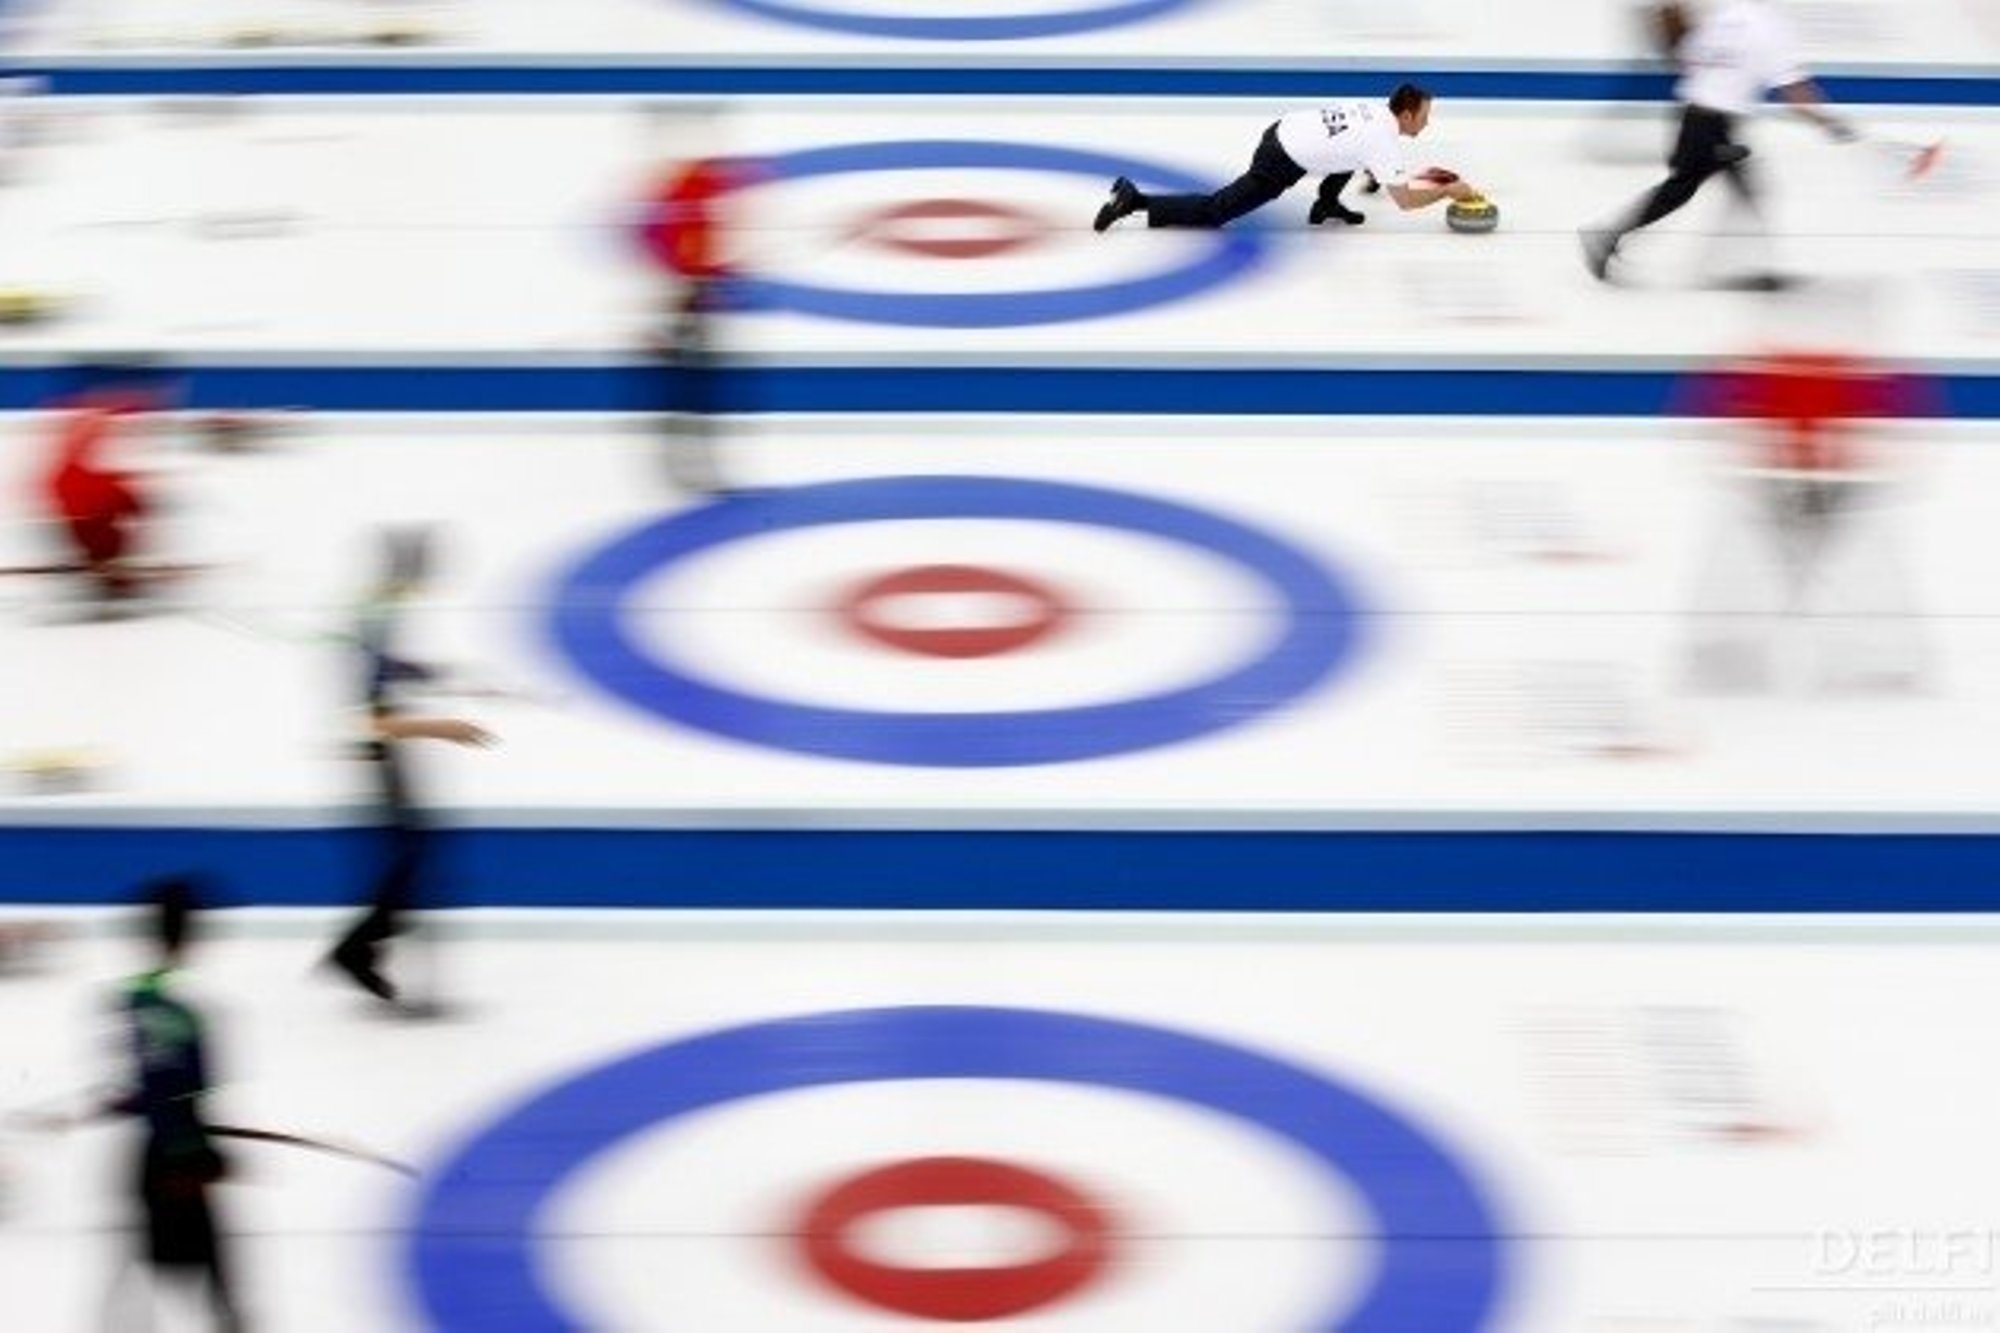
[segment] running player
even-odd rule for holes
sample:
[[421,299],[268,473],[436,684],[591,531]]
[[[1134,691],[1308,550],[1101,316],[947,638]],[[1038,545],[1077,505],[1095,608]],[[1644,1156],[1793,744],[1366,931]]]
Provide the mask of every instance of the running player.
[[[1630,233],[1647,228],[1682,208],[1712,176],[1723,174],[1741,206],[1762,217],[1755,177],[1747,165],[1751,150],[1735,138],[1739,121],[1755,111],[1769,92],[1776,91],[1792,110],[1814,123],[1837,142],[1850,142],[1859,136],[1851,126],[1825,109],[1825,95],[1803,67],[1790,26],[1768,0],[1725,0],[1687,31],[1679,7],[1671,7],[1676,17],[1662,22],[1665,35],[1685,31],[1672,55],[1682,72],[1674,93],[1681,106],[1680,129],[1669,159],[1669,175],[1619,222],[1607,228],[1584,231],[1582,238],[1585,264],[1594,277],[1608,281],[1621,244]],[[1744,284],[1768,291],[1786,285],[1776,274],[1760,274]]]
[[460,719],[412,715],[406,703],[407,688],[437,679],[437,671],[400,655],[398,641],[403,606],[422,590],[431,570],[430,544],[424,534],[402,532],[385,537],[383,569],[360,613],[355,639],[360,650],[367,729],[359,750],[371,771],[384,832],[383,863],[373,883],[366,908],[330,951],[326,962],[376,999],[407,1016],[422,1016],[436,1003],[411,1003],[381,969],[383,946],[405,929],[405,915],[417,905],[431,858],[432,833],[412,789],[407,741],[436,740],[467,746],[487,746],[493,739],[481,726]]

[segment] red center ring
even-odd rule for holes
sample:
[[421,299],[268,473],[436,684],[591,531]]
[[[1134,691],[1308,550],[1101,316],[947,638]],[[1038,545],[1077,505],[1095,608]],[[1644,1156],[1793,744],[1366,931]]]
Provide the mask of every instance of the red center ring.
[[[851,630],[886,647],[925,656],[962,659],[989,657],[1023,649],[1053,634],[1067,623],[1072,612],[1068,604],[1046,585],[1017,575],[980,566],[942,564],[907,567],[870,579],[844,598],[838,608],[842,622]],[[903,625],[881,616],[881,606],[900,597],[982,594],[1017,598],[1029,604],[1030,615],[1007,623],[947,628]]]
[[[1111,1259],[1111,1224],[1105,1211],[1077,1189],[1044,1173],[988,1158],[936,1157],[894,1163],[848,1179],[823,1194],[808,1209],[799,1235],[807,1262],[830,1285],[869,1305],[915,1317],[954,1322],[974,1322],[1012,1317],[1062,1300],[1098,1277]],[[1066,1244],[1048,1257],[1020,1264],[976,1267],[912,1267],[881,1263],[860,1254],[850,1241],[854,1226],[869,1216],[901,1207],[1001,1205],[1036,1212],[1056,1221],[1066,1234]]]
[[[854,237],[893,250],[939,259],[986,259],[1031,245],[1051,230],[1041,219],[1020,208],[983,201],[941,198],[918,200],[882,208],[867,215],[851,229]],[[939,235],[917,224],[966,223],[966,231],[959,235]]]

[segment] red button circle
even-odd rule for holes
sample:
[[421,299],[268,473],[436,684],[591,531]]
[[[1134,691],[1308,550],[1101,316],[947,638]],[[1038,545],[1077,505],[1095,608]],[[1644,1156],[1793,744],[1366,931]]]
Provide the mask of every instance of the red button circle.
[[[1025,248],[1044,238],[1052,230],[1041,218],[1013,206],[974,200],[939,198],[912,201],[875,210],[856,223],[851,233],[858,239],[886,248],[935,259],[983,259]],[[962,235],[940,234],[927,224],[963,223]]]
[[[843,623],[855,632],[886,647],[926,656],[963,659],[989,657],[1027,648],[1061,629],[1070,618],[1071,608],[1051,587],[1018,575],[981,566],[940,564],[902,568],[869,580],[843,598],[838,609]],[[886,603],[897,598],[938,594],[990,594],[1017,598],[1029,604],[1029,615],[1007,623],[958,627],[915,627],[897,623],[882,613]]]
[[[893,1163],[847,1179],[815,1199],[799,1228],[804,1257],[816,1273],[837,1289],[865,1303],[905,1315],[951,1322],[975,1322],[1014,1317],[1069,1297],[1101,1275],[1112,1257],[1111,1225],[1106,1211],[1076,1188],[1042,1172],[996,1160],[961,1157],[934,1157]],[[867,1217],[902,1207],[996,1205],[1035,1211],[1058,1223],[1067,1242],[1051,1256],[1027,1263],[978,1267],[914,1267],[881,1263],[860,1253],[850,1240],[855,1226]]]

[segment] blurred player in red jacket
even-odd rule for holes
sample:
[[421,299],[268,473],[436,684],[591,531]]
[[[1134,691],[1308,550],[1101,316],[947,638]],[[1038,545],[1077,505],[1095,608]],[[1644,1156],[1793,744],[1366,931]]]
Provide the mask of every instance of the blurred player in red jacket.
[[713,324],[723,305],[725,286],[732,273],[728,250],[728,198],[749,181],[747,164],[724,158],[703,158],[684,163],[664,175],[647,201],[640,239],[648,256],[668,277],[664,325],[658,349],[673,384],[669,394],[675,406],[667,415],[667,472],[678,489],[703,496],[728,493],[718,464],[715,415],[719,407],[721,359]]
[[1931,404],[1917,382],[1877,370],[1856,356],[1825,350],[1779,350],[1715,373],[1698,382],[1693,407],[1703,415],[1749,423],[1748,449],[1734,468],[1738,520],[1710,541],[1698,611],[1694,680],[1703,687],[1739,690],[1767,685],[1786,624],[1811,629],[1821,688],[1910,688],[1920,683],[1923,663],[1914,588],[1887,516],[1892,470],[1870,438],[1888,421],[1927,414]]
[[741,166],[724,159],[699,159],[678,166],[660,181],[650,200],[642,235],[647,251],[659,266],[683,279],[687,287],[701,289],[729,274],[723,246],[723,200],[740,185]]
[[54,453],[40,483],[41,499],[67,545],[70,565],[88,574],[100,609],[111,609],[139,591],[146,576],[134,563],[149,506],[135,474],[110,456],[125,421],[167,405],[163,390],[124,388],[93,391],[63,403]]

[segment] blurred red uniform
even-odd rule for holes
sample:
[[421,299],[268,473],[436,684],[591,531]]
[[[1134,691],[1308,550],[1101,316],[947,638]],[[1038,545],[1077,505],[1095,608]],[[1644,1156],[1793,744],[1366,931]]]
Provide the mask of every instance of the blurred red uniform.
[[1865,463],[1854,441],[1853,421],[1918,415],[1921,405],[1911,383],[1872,370],[1857,358],[1826,352],[1778,352],[1718,377],[1708,390],[1708,410],[1715,415],[1768,422],[1760,441],[1761,467],[1796,473],[1839,473],[1855,471]]
[[1915,589],[1887,513],[1892,471],[1868,446],[1869,436],[1890,420],[1926,415],[1932,405],[1919,382],[1879,370],[1860,358],[1828,351],[1775,351],[1707,378],[1697,386],[1695,407],[1700,414],[1743,421],[1750,427],[1748,454],[1736,469],[1751,541],[1746,545],[1741,529],[1718,530],[1705,545],[1705,576],[1699,582],[1693,676],[1699,685],[1730,689],[1759,688],[1774,678],[1783,646],[1807,638],[1822,688],[1912,688],[1928,670]]
[[683,164],[665,177],[649,199],[647,218],[642,228],[642,240],[649,255],[665,269],[693,283],[702,284],[728,276],[729,268],[722,242],[723,235],[722,200],[743,183],[742,167],[723,159],[702,159]]
[[121,418],[158,407],[152,397],[132,392],[107,392],[85,395],[66,403],[50,468],[44,476],[41,497],[70,540],[78,560],[97,578],[103,591],[116,596],[129,591],[134,579],[120,564],[136,546],[139,524],[148,508],[130,473],[108,465],[103,456]]
[[733,489],[721,472],[715,420],[721,406],[721,359],[712,318],[722,308],[721,292],[733,271],[727,252],[727,198],[751,178],[747,164],[740,160],[705,158],[682,164],[663,177],[649,199],[640,239],[651,259],[674,279],[664,301],[664,326],[655,344],[668,377],[671,408],[664,416],[665,468],[678,491],[713,496]]

